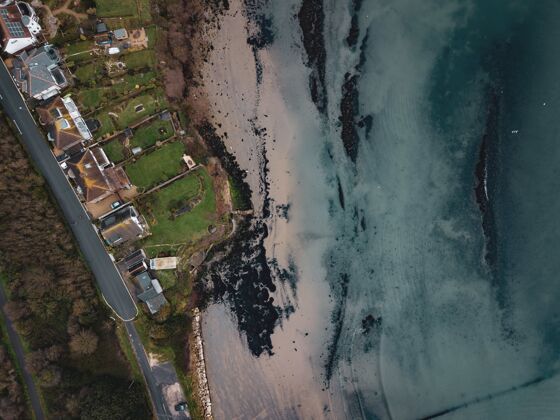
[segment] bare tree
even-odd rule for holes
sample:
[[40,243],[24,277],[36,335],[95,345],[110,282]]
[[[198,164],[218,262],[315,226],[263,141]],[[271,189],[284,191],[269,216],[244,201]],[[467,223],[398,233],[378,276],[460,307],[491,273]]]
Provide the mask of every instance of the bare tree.
[[93,353],[96,351],[98,343],[98,338],[96,334],[91,330],[82,330],[72,337],[69,344],[72,351],[77,354],[88,355]]

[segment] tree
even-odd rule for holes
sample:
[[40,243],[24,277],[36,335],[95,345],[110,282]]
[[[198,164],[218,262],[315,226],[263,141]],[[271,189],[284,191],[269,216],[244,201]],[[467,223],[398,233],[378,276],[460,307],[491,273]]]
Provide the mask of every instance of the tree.
[[69,414],[73,417],[78,417],[80,410],[80,404],[79,399],[74,395],[70,395],[66,400],[65,407]]
[[93,353],[96,351],[98,343],[98,338],[96,334],[91,330],[82,330],[72,337],[69,344],[70,348],[74,353],[84,355],[88,355]]
[[12,322],[18,321],[32,314],[31,312],[22,302],[10,301],[5,304],[4,309],[6,313]]
[[44,352],[46,359],[52,362],[59,360],[62,355],[63,355],[64,351],[63,347],[59,345],[54,345],[44,350]]
[[152,339],[163,339],[168,337],[169,333],[165,325],[160,324],[156,324],[151,326],[149,334]]
[[38,376],[40,380],[43,387],[54,387],[60,384],[61,380],[61,369],[54,365],[50,365],[41,371]]
[[85,299],[80,298],[80,299],[75,300],[73,304],[72,314],[76,316],[80,316],[86,314],[90,312],[92,308],[91,307]]
[[44,352],[42,350],[38,350],[27,354],[25,357],[26,364],[30,372],[34,374],[37,374],[43,370],[49,363],[45,356]]

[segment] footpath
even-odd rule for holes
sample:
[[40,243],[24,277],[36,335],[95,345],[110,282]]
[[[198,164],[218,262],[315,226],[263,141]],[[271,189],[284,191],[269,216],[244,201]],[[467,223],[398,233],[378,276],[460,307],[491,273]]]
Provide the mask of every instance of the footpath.
[[29,371],[26,366],[24,352],[22,343],[11,321],[4,310],[4,306],[7,302],[7,297],[1,283],[0,284],[0,309],[3,317],[7,332],[8,338],[15,355],[17,363],[20,367],[25,385],[31,404],[35,419],[38,420],[44,420],[45,417],[37,388]]

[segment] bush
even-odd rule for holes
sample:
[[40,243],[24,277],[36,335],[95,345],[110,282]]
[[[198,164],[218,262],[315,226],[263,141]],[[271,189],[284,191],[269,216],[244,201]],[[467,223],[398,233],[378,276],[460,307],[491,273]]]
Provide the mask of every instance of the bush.
[[77,354],[88,355],[94,353],[97,348],[98,342],[98,337],[93,331],[89,330],[82,330],[72,337],[69,344],[72,351]]

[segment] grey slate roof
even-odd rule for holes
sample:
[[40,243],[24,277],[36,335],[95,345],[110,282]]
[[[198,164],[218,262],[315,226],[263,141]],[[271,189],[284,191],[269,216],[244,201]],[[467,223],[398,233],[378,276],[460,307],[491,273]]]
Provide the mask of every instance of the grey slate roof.
[[142,273],[135,277],[143,291],[137,295],[138,299],[146,303],[149,310],[151,314],[157,313],[161,307],[167,303],[166,299],[162,293],[162,288],[157,279],[152,279],[147,271]]
[[146,303],[151,314],[157,313],[161,308],[163,306],[167,303],[167,301],[163,294],[159,294],[154,297],[149,299],[144,303]]
[[67,79],[59,66],[60,58],[56,49],[49,44],[36,48],[28,52],[24,52],[18,56],[14,63],[13,73],[16,80],[21,89],[31,96],[37,95],[45,91],[54,86],[58,86],[61,89],[68,85]]

